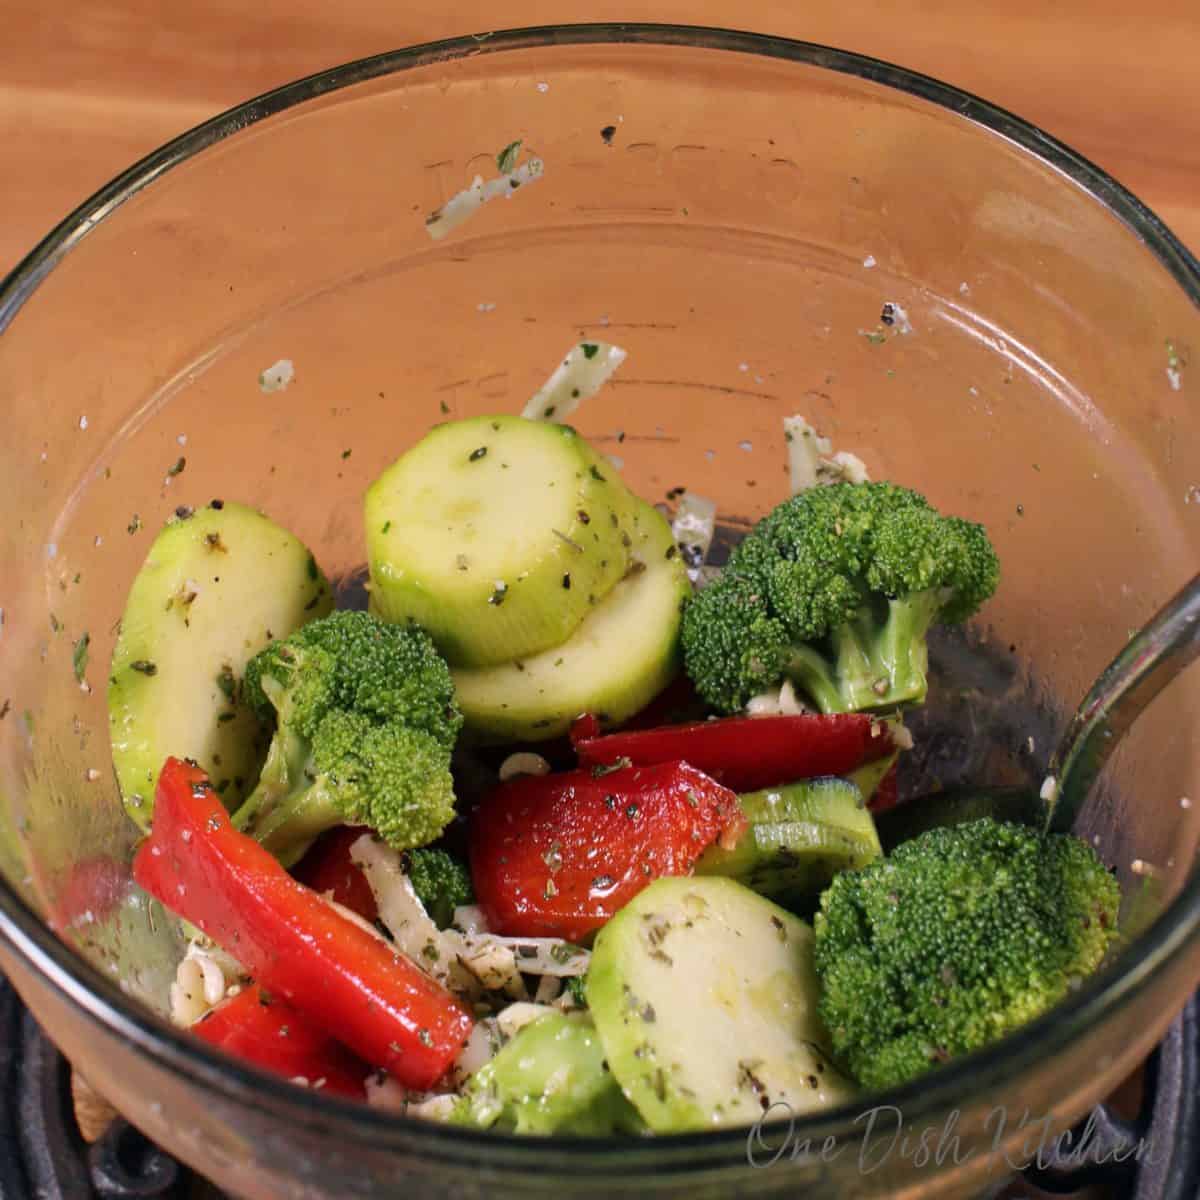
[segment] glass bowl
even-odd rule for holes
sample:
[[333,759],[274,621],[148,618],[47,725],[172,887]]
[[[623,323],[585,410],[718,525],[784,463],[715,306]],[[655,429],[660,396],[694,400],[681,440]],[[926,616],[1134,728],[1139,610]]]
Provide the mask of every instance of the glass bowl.
[[[987,103],[892,66],[825,48],[742,33],[650,26],[568,26],[479,36],[384,55],[303,80],[218,117],[131,168],[59,226],[0,287],[0,395],[4,396],[0,769],[0,963],[56,1041],[104,1095],[151,1137],[228,1189],[251,1196],[564,1195],[893,1194],[914,1186],[956,1195],[986,1188],[1038,1148],[1038,1131],[1075,1119],[1148,1053],[1200,975],[1200,879],[1197,875],[1200,680],[1184,679],[1134,728],[1080,822],[1125,886],[1123,952],[1056,1011],[1011,1038],[891,1094],[788,1127],[631,1141],[524,1140],[466,1133],[338,1103],[213,1055],[161,1017],[181,935],[128,881],[135,831],[122,815],[109,762],[104,693],[115,623],[153,532],[176,507],[225,496],[258,505],[308,542],[333,576],[362,563],[361,493],[378,471],[442,416],[516,410],[579,336],[606,337],[629,350],[628,363],[577,422],[651,499],[681,484],[713,497],[732,524],[762,513],[788,491],[781,417],[798,410],[881,476],[921,487],[938,505],[987,523],[1004,562],[1003,585],[966,642],[938,650],[938,711],[957,721],[955,772],[987,782],[1037,778],[1065,715],[1115,649],[1200,562],[1200,419],[1195,414],[1200,330],[1198,265],[1139,201],[1065,147]],[[545,177],[435,242],[424,219],[516,139],[546,161]],[[259,373],[284,357],[296,364],[290,387],[266,394]],[[882,324],[884,303],[898,304],[905,320]]]

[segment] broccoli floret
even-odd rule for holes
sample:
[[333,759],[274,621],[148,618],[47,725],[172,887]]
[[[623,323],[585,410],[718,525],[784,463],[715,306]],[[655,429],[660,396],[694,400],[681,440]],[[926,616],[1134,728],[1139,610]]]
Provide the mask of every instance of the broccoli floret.
[[474,894],[469,870],[463,862],[443,850],[426,848],[410,850],[405,856],[406,871],[413,888],[422,904],[439,929],[446,929],[452,923],[454,908],[474,903]]
[[928,831],[860,871],[841,873],[823,895],[815,923],[815,963],[821,987],[818,1009],[844,1067],[865,1087],[884,1088],[918,1077],[951,1058],[986,1045],[1049,1009],[1099,965],[1115,936],[1120,893],[1117,883],[1088,846],[1074,837],[987,819]]
[[995,553],[983,527],[958,518],[941,516],[920,494],[890,483],[838,483],[803,491],[774,508],[738,546],[722,576],[690,601],[683,618],[682,639],[686,668],[702,697],[718,711],[738,712],[752,696],[788,677],[824,712],[859,711],[923,702],[927,689],[927,633],[933,623],[965,621],[996,590],[999,572]]
[[368,825],[396,850],[422,845],[437,837],[453,817],[454,799],[449,757],[462,722],[449,669],[424,631],[413,625],[389,624],[363,612],[338,612],[302,627],[285,640],[273,642],[249,662],[245,678],[246,697],[262,718],[276,726],[257,786],[233,817],[237,827],[257,838],[286,865],[294,863],[318,834],[338,824]]

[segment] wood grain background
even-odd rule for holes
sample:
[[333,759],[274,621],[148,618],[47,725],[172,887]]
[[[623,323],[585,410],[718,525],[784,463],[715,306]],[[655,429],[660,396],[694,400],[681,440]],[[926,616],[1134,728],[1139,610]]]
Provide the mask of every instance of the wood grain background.
[[602,0],[583,5],[564,0],[458,0],[454,5],[423,0],[262,0],[253,8],[242,0],[48,0],[0,0],[0,273],[8,269],[65,214],[118,171],[168,138],[229,106],[286,81],[344,61],[424,40],[508,26],[566,21],[640,19],[734,26],[833,44],[888,59],[974,91],[1042,126],[1106,168],[1148,203],[1194,251],[1200,249],[1200,0],[1155,0],[1137,5],[1112,0],[843,0],[644,0],[640,5]]

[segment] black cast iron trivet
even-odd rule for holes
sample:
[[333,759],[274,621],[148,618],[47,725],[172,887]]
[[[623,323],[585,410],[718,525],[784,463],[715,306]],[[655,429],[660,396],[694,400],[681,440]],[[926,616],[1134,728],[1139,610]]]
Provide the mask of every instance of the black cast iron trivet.
[[[181,1200],[193,1192],[195,1176],[119,1117],[105,1134],[90,1146],[83,1139],[74,1116],[69,1064],[47,1039],[7,982],[0,976],[0,1200]],[[1141,1112],[1131,1121],[1119,1116],[1108,1104],[1099,1105],[1092,1116],[1088,1142],[1080,1144],[1087,1121],[1076,1127],[1075,1154],[1024,1172],[1030,1185],[1063,1196],[1100,1184],[1106,1195],[1134,1200],[1198,1200],[1200,1196],[1200,996],[1193,997],[1147,1063]]]

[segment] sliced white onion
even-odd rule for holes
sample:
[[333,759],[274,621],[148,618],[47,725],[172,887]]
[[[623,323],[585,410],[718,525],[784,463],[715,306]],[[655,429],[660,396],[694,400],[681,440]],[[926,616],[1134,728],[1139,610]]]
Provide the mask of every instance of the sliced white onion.
[[293,361],[289,359],[280,359],[262,371],[259,376],[259,385],[262,392],[269,394],[286,389],[294,379],[295,374]]
[[409,1102],[404,1109],[406,1115],[428,1120],[444,1121],[448,1120],[454,1111],[458,1101],[458,1097],[452,1093],[431,1096],[419,1102]]
[[818,485],[818,469],[822,459],[831,453],[832,445],[829,439],[819,436],[814,428],[803,416],[797,414],[783,419],[784,434],[788,449],[791,484],[793,495]]
[[751,698],[746,707],[746,711],[750,716],[799,715],[812,711],[800,700],[790,679],[785,679],[780,686],[771,688]]
[[501,992],[513,999],[526,999],[528,993],[514,952],[511,947],[499,943],[490,937],[468,938],[455,934],[450,934],[446,937],[456,945],[456,961],[488,991]]
[[534,975],[550,975],[561,978],[586,974],[591,954],[586,950],[557,938],[520,938],[486,934],[469,939],[473,945],[481,948],[488,945],[502,947],[511,951],[521,972]]
[[783,424],[788,450],[792,493],[796,494],[813,487],[841,482],[861,483],[870,481],[866,465],[854,454],[843,451],[833,453],[830,439],[820,436],[815,429],[803,416],[798,414],[784,418]]
[[173,1023],[185,1027],[192,1025],[229,995],[240,989],[240,981],[246,977],[242,967],[229,955],[206,939],[202,941],[189,941],[184,957],[178,965],[175,979],[169,989],[169,1008]]
[[543,975],[539,980],[534,996],[535,1004],[550,1005],[560,994],[563,986],[561,978],[549,975]]
[[695,493],[685,491],[679,496],[675,516],[672,522],[673,536],[687,567],[689,577],[695,584],[709,552],[715,531],[717,507],[714,501]]
[[839,451],[832,456],[828,463],[822,465],[822,477],[829,474],[830,478],[822,478],[821,482],[835,482],[844,481],[852,483],[860,483],[869,482],[869,474],[864,462],[857,456],[847,451]]
[[476,1023],[451,1069],[451,1081],[456,1089],[461,1087],[466,1081],[496,1055],[503,1043],[503,1036],[497,1018],[485,1018]]
[[409,1103],[409,1095],[406,1089],[390,1076],[383,1073],[369,1076],[365,1083],[365,1094],[368,1105],[383,1110],[403,1114]]
[[500,781],[504,782],[519,776],[543,776],[549,774],[551,769],[550,763],[541,755],[531,752],[516,752],[506,757],[500,766],[498,773]]
[[199,965],[194,958],[185,957],[178,965],[175,979],[170,986],[169,993],[170,1016],[173,1023],[185,1028],[191,1025],[208,1011],[210,1006],[205,1003],[203,991],[203,976]]
[[453,912],[452,927],[464,934],[487,933],[487,922],[482,909],[475,905],[465,905],[456,907]]
[[508,1006],[497,1014],[495,1021],[500,1032],[505,1040],[510,1040],[520,1030],[534,1021],[554,1011],[549,1005],[530,1002],[518,1002]]
[[625,360],[627,352],[619,346],[599,341],[580,342],[571,348],[545,383],[526,403],[521,415],[527,419],[562,421],[585,400],[596,394]]
[[350,854],[352,860],[363,872],[375,898],[381,921],[392,937],[396,948],[436,979],[447,982],[457,948],[449,942],[426,912],[403,868],[398,854],[366,834],[351,845]]
[[425,219],[427,233],[435,240],[441,239],[468,219],[488,202],[501,196],[509,199],[524,187],[541,178],[544,172],[544,162],[538,158],[530,158],[523,164],[511,171],[485,182],[478,174],[468,187],[458,193]]

